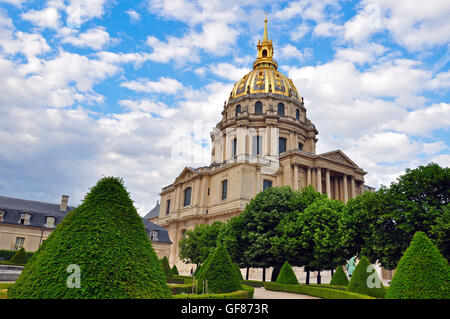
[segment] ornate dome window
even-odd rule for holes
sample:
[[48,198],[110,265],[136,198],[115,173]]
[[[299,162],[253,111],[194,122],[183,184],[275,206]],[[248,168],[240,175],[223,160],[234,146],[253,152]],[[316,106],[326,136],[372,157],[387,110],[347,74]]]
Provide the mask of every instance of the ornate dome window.
[[238,117],[241,111],[241,105],[237,105],[236,108],[235,113],[235,117]]
[[262,114],[262,102],[259,101],[255,103],[255,114]]
[[285,114],[285,108],[283,103],[279,103],[278,106],[278,115],[284,116]]

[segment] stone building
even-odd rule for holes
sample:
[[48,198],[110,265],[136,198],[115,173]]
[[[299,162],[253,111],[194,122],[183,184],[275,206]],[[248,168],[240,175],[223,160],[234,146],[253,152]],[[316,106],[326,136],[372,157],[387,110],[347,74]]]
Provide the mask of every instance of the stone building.
[[198,224],[209,224],[215,221],[226,221],[244,210],[246,204],[258,193],[267,187],[288,185],[297,191],[311,184],[317,191],[327,194],[329,198],[345,201],[364,192],[364,171],[340,150],[317,154],[316,147],[318,131],[313,123],[308,119],[305,104],[293,82],[278,70],[277,62],[273,58],[274,54],[272,40],[268,40],[267,19],[265,25],[263,39],[257,43],[257,57],[253,65],[253,69],[235,84],[228,99],[224,104],[221,120],[211,132],[212,148],[211,165],[197,168],[185,167],[172,184],[162,188],[160,202],[146,218],[167,229],[173,242],[170,249],[170,264],[176,264],[179,271],[188,272],[193,265],[184,265],[178,257],[179,253],[178,241],[183,237],[186,230],[194,228]]
[[[63,195],[60,204],[55,204],[0,196],[0,250],[17,250],[23,247],[28,252],[35,252],[46,238],[47,239],[53,230],[74,207],[68,206],[68,202],[69,196]],[[153,247],[159,258],[168,257],[171,243],[167,231],[160,226],[143,219],[144,225]]]

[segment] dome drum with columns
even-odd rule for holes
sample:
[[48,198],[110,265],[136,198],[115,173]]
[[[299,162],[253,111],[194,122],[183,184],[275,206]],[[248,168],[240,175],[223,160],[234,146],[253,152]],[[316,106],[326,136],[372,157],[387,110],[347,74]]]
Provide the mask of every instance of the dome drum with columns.
[[181,273],[188,274],[193,266],[182,262],[179,258],[179,242],[187,230],[192,229],[199,224],[208,224],[218,221],[225,222],[243,211],[247,203],[258,193],[267,187],[289,185],[296,191],[310,185],[330,198],[345,201],[365,191],[364,180],[365,172],[340,150],[320,154],[316,154],[316,147],[318,131],[312,122],[307,118],[305,105],[294,84],[290,79],[277,70],[278,66],[273,57],[274,52],[272,42],[268,40],[267,20],[265,20],[263,40],[258,42],[257,48],[258,52],[252,71],[245,75],[234,86],[228,100],[224,104],[221,120],[211,132],[212,149],[210,165],[197,168],[186,167],[171,184],[162,189],[158,216],[149,219],[168,230],[172,242],[169,260],[171,265],[176,264]]

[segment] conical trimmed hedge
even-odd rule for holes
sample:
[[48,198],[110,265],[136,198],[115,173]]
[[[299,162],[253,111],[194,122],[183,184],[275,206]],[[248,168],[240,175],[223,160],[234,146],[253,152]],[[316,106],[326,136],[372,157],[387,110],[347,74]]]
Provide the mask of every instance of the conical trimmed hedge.
[[243,280],[243,277],[241,272],[240,269],[239,265],[235,262],[234,261],[233,265],[235,268],[238,276],[240,280]]
[[330,282],[330,285],[340,285],[345,286],[349,284],[349,282],[347,276],[342,267],[343,266],[338,266]]
[[221,245],[219,245],[212,254],[210,260],[202,268],[199,278],[201,280],[207,280],[208,290],[212,293],[226,293],[241,290],[242,286],[232,262],[231,258],[226,249]]
[[179,275],[178,269],[177,269],[176,265],[174,265],[171,270],[172,270],[172,274],[175,275]]
[[172,271],[169,264],[168,260],[166,256],[164,256],[161,260],[161,264],[164,272],[167,278],[168,277],[172,277],[173,275]]
[[417,232],[414,236],[409,246],[400,260],[397,268],[385,298],[394,299],[450,299],[450,268],[447,261],[442,255],[437,248],[423,232]]
[[211,258],[213,254],[214,253],[210,253],[203,263],[197,268],[195,273],[194,274],[195,277],[200,278],[202,272],[206,267],[208,265]]
[[350,281],[348,285],[347,290],[348,291],[371,296],[377,298],[385,298],[386,291],[375,269],[370,270],[369,266],[371,265],[368,259],[364,256],[362,256],[354,271]]
[[[160,263],[152,247],[141,218],[138,214],[120,178],[104,177],[89,192],[80,206],[69,213],[44,242],[25,267],[15,284],[9,290],[9,298],[55,298],[59,299],[86,298],[171,298],[171,293],[169,289]],[[77,267],[79,267],[79,276],[77,276]],[[79,288],[76,287],[79,278]]]
[[28,257],[23,247],[22,247],[15,253],[9,262],[12,264],[26,264],[28,260]]
[[298,281],[296,276],[291,266],[288,262],[285,262],[281,269],[276,281],[277,283],[281,284],[285,284],[298,285]]

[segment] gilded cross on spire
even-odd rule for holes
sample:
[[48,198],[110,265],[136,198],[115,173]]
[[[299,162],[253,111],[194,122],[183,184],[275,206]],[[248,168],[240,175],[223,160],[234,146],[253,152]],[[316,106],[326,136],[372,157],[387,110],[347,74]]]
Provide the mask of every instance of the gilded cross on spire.
[[264,12],[266,16],[265,21],[264,19],[265,25],[264,27],[263,42],[267,41],[265,42],[268,42],[268,38],[267,23],[267,19],[268,13],[266,12]]

